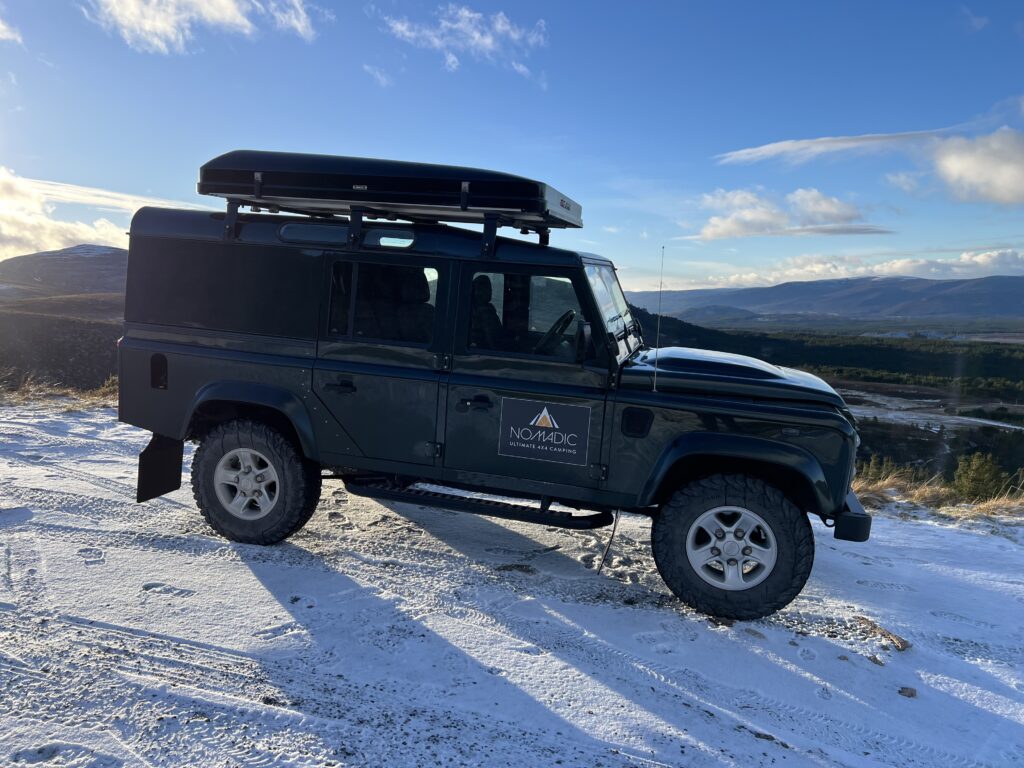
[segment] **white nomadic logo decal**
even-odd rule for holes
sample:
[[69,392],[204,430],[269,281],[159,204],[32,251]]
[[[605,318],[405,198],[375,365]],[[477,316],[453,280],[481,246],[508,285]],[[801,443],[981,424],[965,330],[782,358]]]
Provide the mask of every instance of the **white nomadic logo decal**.
[[535,401],[515,398],[502,398],[502,408],[499,429],[498,454],[504,456],[584,466],[587,460],[591,414],[591,407]]

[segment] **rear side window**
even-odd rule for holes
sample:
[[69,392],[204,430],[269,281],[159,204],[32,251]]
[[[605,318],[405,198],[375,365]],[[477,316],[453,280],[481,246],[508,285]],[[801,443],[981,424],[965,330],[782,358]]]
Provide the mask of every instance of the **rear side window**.
[[125,314],[127,321],[171,326],[302,339],[315,339],[318,320],[317,298],[322,286],[322,259],[288,246],[268,246],[210,241],[133,237],[129,259]]
[[432,340],[436,308],[438,271],[431,267],[368,263],[336,262],[332,272],[332,291],[329,320],[329,331],[332,336],[420,345],[428,345]]

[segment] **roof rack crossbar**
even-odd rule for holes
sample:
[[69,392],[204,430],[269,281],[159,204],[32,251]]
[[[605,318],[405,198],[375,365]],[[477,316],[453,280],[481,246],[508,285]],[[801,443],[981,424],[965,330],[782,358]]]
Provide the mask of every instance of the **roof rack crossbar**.
[[[424,218],[373,208],[352,206],[346,214],[349,227],[348,246],[354,248],[360,247],[366,231],[365,227],[366,219],[394,221],[398,219],[416,224],[437,225],[442,223],[432,218]],[[264,209],[272,213],[284,212],[324,219],[338,219],[338,214],[330,212],[263,204],[250,200],[227,198],[223,239],[232,240],[238,238],[239,211],[241,207],[247,207],[257,213]],[[499,214],[488,213],[484,216],[481,246],[481,257],[494,258],[497,241],[497,231],[502,226],[518,227],[521,234],[537,233],[540,246],[549,246],[550,229],[542,226],[522,226]]]

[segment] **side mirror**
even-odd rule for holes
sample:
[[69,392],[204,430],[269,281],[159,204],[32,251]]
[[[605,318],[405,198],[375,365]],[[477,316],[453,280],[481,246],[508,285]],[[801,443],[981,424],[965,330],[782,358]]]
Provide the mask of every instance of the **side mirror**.
[[581,322],[578,327],[576,337],[576,362],[580,364],[584,363],[588,358],[592,343],[592,325],[588,322]]

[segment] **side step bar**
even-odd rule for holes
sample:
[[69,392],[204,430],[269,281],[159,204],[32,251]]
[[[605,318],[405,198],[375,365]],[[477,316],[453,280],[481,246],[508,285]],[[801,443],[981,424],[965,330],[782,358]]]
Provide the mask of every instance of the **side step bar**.
[[561,528],[581,530],[603,527],[611,524],[614,518],[610,511],[579,515],[547,509],[545,503],[539,508],[414,488],[399,488],[386,481],[346,481],[345,485],[348,492],[358,496],[424,505],[503,519],[542,524]]

